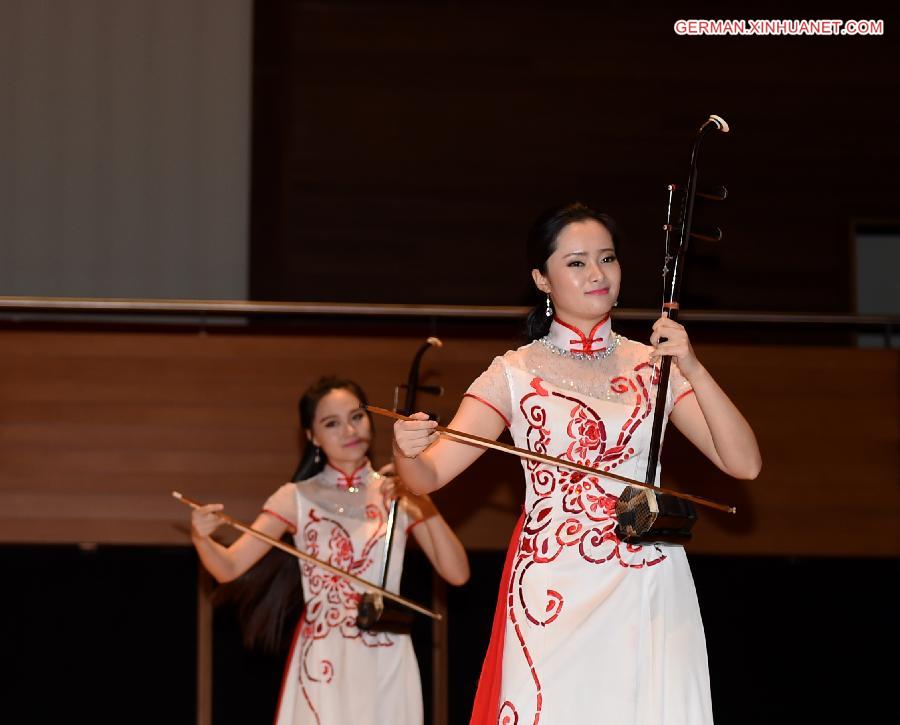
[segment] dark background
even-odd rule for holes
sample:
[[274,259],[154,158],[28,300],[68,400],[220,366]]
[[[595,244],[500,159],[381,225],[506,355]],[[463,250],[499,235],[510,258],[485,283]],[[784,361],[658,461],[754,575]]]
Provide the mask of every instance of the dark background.
[[[577,198],[613,215],[625,229],[623,306],[656,306],[667,183],[684,181],[694,132],[711,112],[725,117],[733,132],[707,138],[701,157],[701,184],[724,183],[732,197],[706,216],[725,230],[726,242],[694,244],[682,301],[692,309],[842,312],[853,310],[853,226],[867,219],[899,224],[897,175],[900,79],[894,3],[828,3],[782,4],[535,2],[306,2],[271,0],[257,3],[255,19],[251,263],[251,297],[255,299],[493,304],[519,304],[529,300],[530,282],[523,267],[523,242],[528,226],[541,209]],[[884,19],[886,31],[882,37],[708,37],[675,35],[677,18],[801,18]]]
[[[88,722],[188,725],[195,722],[194,659],[184,657],[195,639],[196,557],[190,548],[103,547],[88,552],[73,546],[13,547],[0,547],[4,584],[22,595],[7,604],[0,628],[5,651],[24,654],[6,663],[11,674],[4,679],[4,723]],[[757,557],[691,556],[691,561],[706,631],[716,723],[725,724],[856,722],[884,714],[894,678],[891,656],[900,648],[900,633],[888,584],[900,578],[900,561],[861,558]],[[504,552],[472,552],[472,581],[450,592],[449,723],[467,724],[478,673],[488,640]],[[286,651],[268,656],[241,648],[239,626],[231,610],[216,611],[214,677],[214,722],[218,725],[272,723]],[[424,555],[412,550],[405,570],[404,593],[423,601],[431,579]],[[426,723],[429,710],[429,642],[420,630],[416,643],[426,697]],[[597,723],[602,722],[602,705],[598,704]]]

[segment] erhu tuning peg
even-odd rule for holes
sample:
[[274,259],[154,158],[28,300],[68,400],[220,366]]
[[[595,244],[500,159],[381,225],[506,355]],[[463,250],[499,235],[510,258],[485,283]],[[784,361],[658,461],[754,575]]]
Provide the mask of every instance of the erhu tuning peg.
[[714,228],[697,231],[692,231],[690,236],[697,239],[705,241],[716,242],[721,241],[723,237],[723,233],[721,229],[717,227],[712,227]]
[[696,196],[702,198],[714,201],[724,201],[728,195],[727,187],[720,185],[718,185],[705,190],[696,192]]

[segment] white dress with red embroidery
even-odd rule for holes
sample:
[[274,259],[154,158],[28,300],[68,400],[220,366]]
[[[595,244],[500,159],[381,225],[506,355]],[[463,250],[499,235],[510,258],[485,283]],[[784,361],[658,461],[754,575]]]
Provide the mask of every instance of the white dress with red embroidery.
[[[559,725],[606,723],[613,725],[706,725],[712,718],[705,638],[694,585],[683,547],[623,544],[614,533],[616,499],[625,486],[617,481],[523,460],[527,492],[521,532],[511,545],[492,643],[482,676],[472,722]],[[548,337],[498,357],[466,392],[503,416],[517,446],[644,481],[655,399],[656,371],[647,358],[651,348],[611,333],[608,319],[587,336],[555,319]],[[693,391],[673,364],[665,418],[680,399]],[[604,357],[575,358],[561,353],[610,353]]]
[[[364,632],[356,627],[357,604],[362,593],[359,587],[312,564],[300,562],[305,605],[286,667],[275,725],[343,724],[366,725],[419,725],[424,721],[419,671],[409,635]],[[329,465],[319,474],[303,482],[285,484],[268,499],[263,510],[286,521],[291,528],[297,548],[368,581],[380,584],[388,512],[381,495],[382,477],[367,464],[349,477]],[[395,592],[399,589],[409,518],[403,506],[399,507],[386,588]]]

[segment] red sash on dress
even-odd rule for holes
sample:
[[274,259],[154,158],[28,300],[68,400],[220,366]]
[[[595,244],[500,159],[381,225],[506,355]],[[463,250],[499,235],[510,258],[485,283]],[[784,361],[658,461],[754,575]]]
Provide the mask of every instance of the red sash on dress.
[[491,636],[480,677],[469,725],[496,725],[502,680],[502,667],[509,581],[514,557],[517,550],[524,519],[524,510],[514,529],[508,549],[499,589]]

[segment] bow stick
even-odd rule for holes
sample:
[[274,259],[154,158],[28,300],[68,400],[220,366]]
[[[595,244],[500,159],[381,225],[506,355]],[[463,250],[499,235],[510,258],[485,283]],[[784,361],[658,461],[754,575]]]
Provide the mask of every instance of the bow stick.
[[[213,512],[225,523],[295,557],[312,564],[355,584],[372,593],[378,594],[384,597],[415,611],[437,620],[442,619],[442,615],[419,605],[401,596],[382,588],[332,565],[326,563],[298,549],[253,528],[221,512]],[[181,502],[195,509],[199,508],[204,505],[176,491],[172,491],[172,496]]]
[[[525,450],[517,447],[475,435],[437,425],[434,430],[463,442],[510,454],[533,461],[550,464],[571,469],[590,475],[613,479],[636,487],[661,492],[705,506],[732,514],[736,513],[736,508],[704,498],[645,483],[616,474],[548,455]],[[379,407],[369,405],[365,408],[373,413],[398,420],[413,420],[413,419]]]

